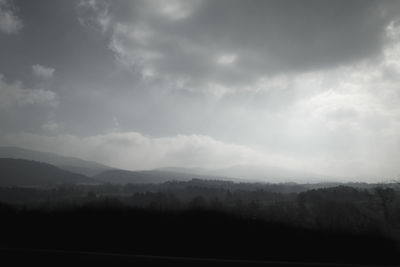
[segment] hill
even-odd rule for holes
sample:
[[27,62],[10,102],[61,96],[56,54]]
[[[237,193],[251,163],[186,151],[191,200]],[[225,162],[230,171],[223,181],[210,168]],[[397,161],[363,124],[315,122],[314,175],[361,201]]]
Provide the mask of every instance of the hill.
[[43,186],[61,184],[96,183],[96,180],[83,175],[74,173],[61,169],[49,164],[40,162],[18,159],[0,158],[0,186]]
[[25,149],[17,147],[0,147],[0,158],[9,158],[31,160],[45,163],[53,165],[65,170],[81,174],[88,176],[93,176],[98,174],[107,169],[111,169],[112,168],[98,163],[77,158],[61,156],[57,154]]

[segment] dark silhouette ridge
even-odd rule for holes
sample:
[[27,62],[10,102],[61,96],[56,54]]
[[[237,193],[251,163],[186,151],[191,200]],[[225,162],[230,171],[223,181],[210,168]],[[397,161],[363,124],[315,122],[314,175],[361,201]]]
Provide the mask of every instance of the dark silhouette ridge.
[[78,174],[63,170],[52,165],[35,161],[15,159],[0,158],[0,186],[44,186],[68,183],[74,184],[79,183],[98,183],[98,181],[80,174]]
[[63,156],[53,153],[38,151],[16,147],[4,146],[0,148],[0,158],[10,158],[19,159],[32,160],[49,164],[54,165],[62,169],[84,175],[89,176],[93,176],[98,174],[103,171],[112,168],[96,162],[95,162],[72,157],[67,157]]

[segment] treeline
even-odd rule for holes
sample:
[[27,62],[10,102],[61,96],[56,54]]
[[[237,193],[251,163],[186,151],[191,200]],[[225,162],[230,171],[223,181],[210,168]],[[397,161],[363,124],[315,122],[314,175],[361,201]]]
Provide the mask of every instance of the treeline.
[[29,188],[7,187],[0,188],[0,201],[1,233],[0,248],[13,247],[127,253],[153,255],[261,260],[329,262],[342,263],[389,264],[400,263],[398,258],[400,239],[400,191],[396,184],[375,186],[352,187],[346,185],[319,187],[311,185],[283,184],[279,185],[265,184],[239,184],[222,181],[193,180],[188,182],[168,182],[163,184],[121,185],[102,184],[98,185],[68,185],[49,188]]
[[354,187],[345,185],[333,186],[329,185],[319,188],[315,185],[287,184],[237,183],[225,181],[211,181],[195,179],[187,182],[168,182],[161,184],[142,184],[114,185],[110,184],[90,185],[68,185],[49,188],[32,188],[6,187],[0,188],[0,202],[12,204],[24,209],[46,209],[50,210],[65,209],[72,209],[82,206],[101,207],[105,205],[112,205],[116,207],[131,207],[143,209],[162,211],[176,211],[192,209],[217,211],[231,214],[240,217],[264,221],[290,224],[311,229],[324,229],[357,232],[377,231],[381,229],[400,229],[400,191],[397,184]]

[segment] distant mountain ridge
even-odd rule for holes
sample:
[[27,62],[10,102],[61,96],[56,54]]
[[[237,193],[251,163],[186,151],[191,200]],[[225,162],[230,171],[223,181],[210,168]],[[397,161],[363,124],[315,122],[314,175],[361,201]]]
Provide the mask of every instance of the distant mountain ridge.
[[241,182],[257,182],[276,183],[299,182],[301,183],[308,182],[316,183],[334,181],[338,179],[331,177],[295,170],[272,166],[256,165],[235,165],[230,167],[218,169],[195,168],[175,167],[163,167],[151,170],[136,170],[138,171],[117,169],[98,163],[77,158],[61,156],[54,153],[42,152],[16,147],[0,147],[0,158],[9,158],[31,160],[45,163],[53,165],[61,169],[91,177],[107,183],[121,184],[134,183],[160,183],[173,180],[178,181],[187,181],[193,179],[218,180]]
[[45,163],[22,159],[0,158],[0,186],[43,186],[63,184],[99,183],[95,180],[83,175],[63,170],[52,165]]
[[216,176],[184,172],[179,172],[175,171],[158,169],[152,170],[141,171],[137,171],[121,170],[116,169],[112,170],[107,170],[93,177],[100,181],[108,183],[125,184],[131,183],[133,184],[150,183],[154,183],[156,184],[171,181],[189,181],[193,179],[216,180],[229,181],[236,180],[225,177]]
[[32,150],[16,147],[8,146],[0,147],[0,158],[11,158],[18,159],[31,160],[45,163],[53,165],[65,170],[88,176],[94,176],[100,173],[105,170],[112,169],[111,167],[95,162],[72,157],[67,157],[63,156],[53,153],[44,152]]
[[259,165],[234,165],[229,167],[217,169],[194,168],[172,167],[164,167],[156,169],[157,170],[186,174],[195,174],[203,176],[224,177],[226,179],[243,182],[257,182],[276,183],[299,182],[324,182],[328,180],[335,180],[335,177],[326,176],[302,171],[298,170],[288,169],[280,167]]
[[224,175],[230,177],[239,177],[248,181],[260,181],[272,183],[300,182],[302,183],[307,182],[320,182],[325,179],[330,179],[333,177],[327,177],[323,175],[307,172],[299,170],[280,167],[275,166],[261,165],[236,165],[226,168],[218,169],[211,172],[216,175]]

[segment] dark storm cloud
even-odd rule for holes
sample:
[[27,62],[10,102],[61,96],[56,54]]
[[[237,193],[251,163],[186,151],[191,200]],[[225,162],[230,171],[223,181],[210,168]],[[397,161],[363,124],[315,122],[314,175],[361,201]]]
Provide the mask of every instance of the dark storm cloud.
[[[170,27],[174,35],[181,35],[195,43],[205,47],[210,47],[210,54],[227,52],[237,53],[238,61],[235,69],[245,77],[250,74],[267,74],[291,70],[300,71],[330,67],[377,55],[381,50],[383,38],[382,30],[389,20],[383,13],[382,8],[379,3],[368,1],[242,1],[209,1],[187,20]],[[193,69],[192,76],[196,75],[199,69]],[[211,74],[216,67],[207,69]],[[167,62],[163,68],[171,68]],[[184,63],[175,65],[182,66],[188,65]],[[161,32],[169,31],[162,28]],[[177,68],[178,72],[185,70]]]
[[95,80],[101,78],[107,68],[109,60],[112,62],[112,55],[104,44],[102,37],[91,31],[81,26],[77,18],[76,1],[63,1],[59,0],[51,1],[40,0],[38,1],[14,1],[14,5],[18,7],[18,14],[24,22],[24,26],[18,35],[0,35],[0,58],[1,56],[0,67],[2,73],[12,80],[24,79],[29,80],[32,65],[39,64],[45,66],[50,66],[56,69],[60,79],[71,80],[75,79],[82,80],[88,78]]
[[[380,56],[384,42],[384,29],[393,18],[395,4],[387,1],[323,1],[314,0],[293,1],[147,1],[131,3],[125,1],[119,2],[111,1],[96,5],[96,9],[103,28],[111,37],[110,47],[123,62],[131,65],[132,69],[145,71],[173,79],[178,79],[188,87],[205,87],[211,81],[235,86],[252,82],[260,76],[286,72],[300,72],[324,68],[332,68],[343,64],[347,64],[374,57]],[[218,64],[224,56],[235,58],[225,64]]]
[[[110,109],[102,107],[110,105],[103,102],[111,96],[100,91],[113,91],[117,86],[118,90],[132,84],[132,75],[124,75],[125,70],[119,72],[115,65],[113,53],[108,49],[107,42],[102,35],[90,28],[83,26],[79,21],[77,1],[64,1],[60,0],[50,1],[41,0],[37,1],[7,1],[14,6],[15,13],[24,24],[17,34],[0,34],[0,74],[4,75],[3,82],[9,84],[20,83],[20,87],[29,92],[33,90],[43,90],[53,92],[58,96],[59,104],[56,109],[46,110],[52,114],[46,114],[41,108],[38,112],[36,108],[30,111],[26,106],[24,111],[7,112],[8,114],[2,114],[3,131],[27,130],[37,132],[43,131],[43,124],[50,120],[59,120],[65,126],[64,130],[83,133],[88,133],[90,128],[94,131],[107,127],[109,122],[101,122],[101,117],[109,119],[112,115],[104,114]],[[98,106],[90,103],[90,99],[100,99]],[[87,121],[92,121],[95,125],[89,125]]]

